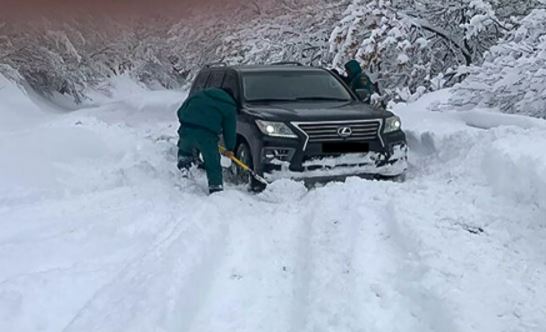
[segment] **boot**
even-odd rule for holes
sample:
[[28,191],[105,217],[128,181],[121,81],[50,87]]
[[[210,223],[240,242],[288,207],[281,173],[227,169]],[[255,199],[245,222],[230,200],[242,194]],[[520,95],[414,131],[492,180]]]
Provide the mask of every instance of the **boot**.
[[209,186],[209,194],[213,194],[217,192],[222,192],[223,190],[223,186],[221,185],[219,186]]
[[194,160],[192,157],[183,156],[179,156],[178,161],[177,168],[181,171],[183,179],[184,178],[189,178],[191,174],[190,175],[190,170],[193,164]]

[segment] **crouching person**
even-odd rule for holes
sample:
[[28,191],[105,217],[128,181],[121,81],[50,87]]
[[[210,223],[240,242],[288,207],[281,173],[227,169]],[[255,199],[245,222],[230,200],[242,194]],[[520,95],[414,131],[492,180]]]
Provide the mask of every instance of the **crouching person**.
[[178,168],[183,172],[188,172],[195,160],[194,151],[199,151],[203,157],[209,186],[210,194],[223,190],[223,182],[222,169],[220,161],[221,158],[218,145],[219,135],[223,134],[226,151],[222,154],[232,158],[236,143],[236,103],[230,91],[216,88],[210,88],[197,93],[187,99],[177,112],[180,125],[178,132],[179,136],[178,149]]

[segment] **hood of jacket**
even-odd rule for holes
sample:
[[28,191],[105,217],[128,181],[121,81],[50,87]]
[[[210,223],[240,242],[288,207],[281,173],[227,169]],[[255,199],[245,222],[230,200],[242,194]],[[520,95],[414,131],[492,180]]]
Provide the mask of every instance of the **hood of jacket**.
[[349,80],[350,81],[351,81],[356,77],[362,73],[362,69],[358,61],[354,60],[351,60],[345,64],[345,68],[347,72]]
[[235,106],[236,104],[233,98],[225,91],[221,89],[217,88],[210,88],[202,91],[204,95],[218,102],[229,104],[231,106]]

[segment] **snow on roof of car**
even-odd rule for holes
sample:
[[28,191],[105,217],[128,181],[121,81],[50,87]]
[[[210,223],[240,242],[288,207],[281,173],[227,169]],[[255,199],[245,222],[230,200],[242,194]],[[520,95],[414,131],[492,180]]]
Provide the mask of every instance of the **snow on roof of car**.
[[231,66],[232,69],[242,72],[257,72],[286,71],[322,71],[326,70],[324,68],[307,66],[285,65],[238,65],[236,66]]

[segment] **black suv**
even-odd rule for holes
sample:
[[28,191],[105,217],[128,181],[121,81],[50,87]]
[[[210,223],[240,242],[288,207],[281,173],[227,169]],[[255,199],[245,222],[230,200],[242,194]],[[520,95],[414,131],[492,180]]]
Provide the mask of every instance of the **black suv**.
[[[389,111],[366,104],[345,84],[341,78],[328,70],[294,63],[281,64],[228,66],[221,64],[208,65],[200,71],[191,88],[190,96],[196,92],[210,87],[231,89],[238,102],[238,141],[236,151],[237,156],[267,178],[276,179],[281,177],[300,178],[309,181],[324,181],[343,178],[348,176],[401,177],[407,168],[407,153],[406,138],[399,118]],[[249,179],[244,173],[232,166],[230,173],[232,179],[239,181],[250,181],[252,189],[260,190],[260,184]]]

